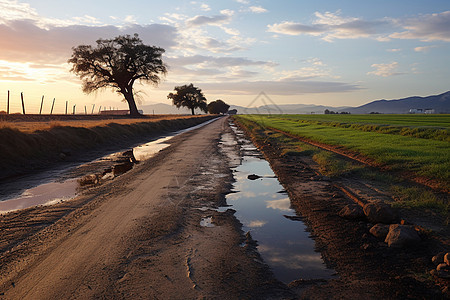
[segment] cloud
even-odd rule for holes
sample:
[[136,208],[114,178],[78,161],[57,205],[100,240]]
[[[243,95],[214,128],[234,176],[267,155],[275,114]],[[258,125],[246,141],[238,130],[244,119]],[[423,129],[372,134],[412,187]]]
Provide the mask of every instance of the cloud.
[[24,19],[36,19],[38,15],[34,9],[32,9],[30,5],[26,3],[19,3],[18,1],[14,1],[2,0],[0,3],[0,23],[4,23],[4,22],[9,20]]
[[220,15],[211,16],[211,17],[208,16],[198,15],[194,17],[189,19],[186,21],[186,25],[191,26],[215,25],[219,25],[228,23],[231,19],[232,15],[233,15],[231,11],[227,10],[223,10]]
[[299,22],[286,21],[269,25],[267,31],[287,35],[305,35],[320,36],[322,39],[330,42],[336,39],[346,39],[369,38],[384,42],[393,39],[415,39],[428,42],[431,41],[439,41],[450,42],[450,11],[446,11],[439,13],[422,15],[412,18],[401,18],[395,19],[385,18],[377,20],[364,20],[360,18],[352,17],[343,17],[340,10],[334,13],[330,12],[321,13],[317,11],[314,15],[315,19],[309,24],[303,24]]
[[268,10],[260,6],[250,6],[249,9],[251,12],[256,13],[264,13],[268,12]]
[[220,57],[197,55],[192,56],[172,57],[166,58],[169,65],[173,64],[181,66],[194,65],[203,64],[203,65],[220,67],[243,66],[266,66],[273,67],[277,65],[273,62],[261,61],[256,61],[241,57],[230,57],[226,56],[224,57]]
[[202,82],[201,84],[202,88],[210,93],[223,94],[246,95],[253,95],[258,94],[262,91],[272,95],[299,95],[315,93],[336,93],[357,91],[362,89],[361,87],[355,84],[340,82],[323,81],[301,80],[283,80],[267,81],[263,80],[257,81],[242,81],[226,82]]
[[121,35],[138,33],[141,39],[146,43],[150,43],[166,49],[177,45],[177,29],[171,26],[158,24],[144,25],[133,24],[125,27],[109,26],[93,26],[81,25],[59,26],[48,26],[48,28],[43,28],[34,20],[15,20],[0,24],[0,50],[0,60],[5,60],[23,62],[32,61],[38,63],[50,63],[52,64],[66,62],[70,56],[72,47],[82,44],[94,44],[97,39],[102,38],[111,38]]
[[366,73],[369,75],[374,75],[383,77],[387,77],[404,74],[405,73],[396,72],[396,71],[398,67],[398,62],[391,62],[393,63],[383,64],[374,64],[370,65],[377,70]]
[[431,45],[429,46],[415,47],[414,50],[416,52],[425,52],[423,53],[429,52],[432,48],[436,48],[438,46],[434,45]]
[[205,4],[201,4],[200,9],[201,7],[201,10],[205,11],[209,11],[212,9],[208,6],[210,5]]
[[402,51],[402,49],[396,48],[394,49],[388,49],[385,51],[392,52],[393,53]]
[[401,32],[396,32],[390,35],[391,38],[402,39],[417,39],[423,41],[439,41],[450,42],[450,11],[443,11],[445,12],[431,14],[421,15],[415,18],[410,18],[403,20],[399,20],[399,22],[405,30]]
[[296,35],[305,34],[318,35],[324,32],[325,31],[324,29],[317,26],[312,26],[304,25],[299,23],[291,22],[286,22],[288,21],[277,24],[269,25],[268,26],[268,31],[271,32],[283,34],[288,35]]
[[225,56],[221,57],[197,55],[192,56],[187,56],[167,57],[166,61],[169,66],[170,74],[186,80],[192,80],[201,81],[202,77],[207,81],[211,82],[224,81],[234,81],[257,76],[261,73],[259,70],[276,67],[275,63],[268,61],[256,61],[241,57],[231,57]]
[[321,36],[323,40],[332,41],[335,39],[346,39],[367,38],[372,37],[381,38],[382,33],[386,32],[387,26],[392,23],[387,20],[366,21],[358,18],[350,17],[342,17],[340,10],[335,13],[328,12],[324,13],[316,12],[315,15],[316,19],[309,26],[298,22],[287,21],[276,24],[268,25],[268,32],[272,32],[289,35],[300,35],[305,34],[315,36]]

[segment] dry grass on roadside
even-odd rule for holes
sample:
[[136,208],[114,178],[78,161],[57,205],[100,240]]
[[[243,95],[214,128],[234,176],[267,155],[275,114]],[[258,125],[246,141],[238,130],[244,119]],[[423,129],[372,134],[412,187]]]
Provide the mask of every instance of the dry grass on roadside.
[[142,118],[116,119],[94,120],[68,120],[46,121],[0,121],[0,129],[9,128],[18,130],[24,133],[32,133],[36,131],[43,131],[52,129],[58,127],[66,127],[64,126],[72,127],[91,128],[101,126],[106,126],[112,123],[123,125],[127,125],[144,122],[155,122],[163,120],[185,119],[195,117],[197,116],[172,115],[163,115],[159,116],[155,116],[151,118]]

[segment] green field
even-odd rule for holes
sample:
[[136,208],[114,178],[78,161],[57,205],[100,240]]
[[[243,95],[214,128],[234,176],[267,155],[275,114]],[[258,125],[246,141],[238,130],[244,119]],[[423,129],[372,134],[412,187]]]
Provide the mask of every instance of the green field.
[[[238,117],[244,120],[252,121],[263,127],[274,128],[293,135],[359,153],[371,159],[381,166],[386,167],[391,170],[414,174],[431,179],[438,183],[439,187],[450,190],[450,144],[449,133],[450,115],[403,115],[399,116],[391,115],[277,115],[246,115]],[[414,130],[418,133],[425,132],[426,136],[404,134],[408,130]],[[388,128],[395,124],[401,130],[380,130],[380,127]]]
[[273,115],[266,117],[289,120],[300,123],[304,123],[336,127],[349,128],[356,130],[392,134],[444,141],[450,142],[450,115]]
[[394,115],[381,114],[369,115],[333,114],[327,115],[278,115],[275,117],[294,120],[313,121],[347,123],[368,125],[366,124],[383,125],[390,126],[395,125],[407,127],[429,127],[446,129],[450,129],[450,115],[446,114],[441,115],[439,114],[422,114],[424,115],[412,114],[407,115],[403,114],[392,114]]

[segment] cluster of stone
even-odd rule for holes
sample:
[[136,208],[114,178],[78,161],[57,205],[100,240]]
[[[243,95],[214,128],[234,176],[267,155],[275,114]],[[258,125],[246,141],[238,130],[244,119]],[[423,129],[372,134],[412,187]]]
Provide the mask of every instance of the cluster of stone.
[[440,252],[432,258],[432,261],[436,267],[436,269],[433,269],[430,273],[433,275],[441,278],[450,279],[450,253]]
[[399,248],[415,244],[421,241],[420,236],[416,229],[413,225],[398,224],[398,217],[396,212],[389,204],[382,201],[374,201],[366,204],[362,207],[356,204],[347,205],[339,213],[340,216],[348,219],[367,219],[370,223],[375,224],[369,231],[370,233],[379,239],[384,241],[390,247],[395,247]]

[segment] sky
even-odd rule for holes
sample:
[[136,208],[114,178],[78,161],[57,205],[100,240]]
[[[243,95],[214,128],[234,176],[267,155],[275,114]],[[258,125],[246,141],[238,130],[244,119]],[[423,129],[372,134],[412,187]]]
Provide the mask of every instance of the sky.
[[450,89],[450,0],[380,0],[376,1],[334,0],[236,0],[192,1],[176,0],[152,1],[82,0],[72,1],[50,0],[0,0],[0,110],[6,110],[7,93],[9,89],[11,111],[21,111],[20,92],[24,97],[27,113],[38,113],[43,95],[43,111],[48,112],[55,98],[54,113],[63,113],[67,102],[70,112],[75,104],[77,112],[105,107],[127,108],[120,95],[109,89],[87,95],[82,92],[80,79],[70,72],[71,67],[67,62],[72,53],[72,47],[85,44],[95,45],[96,40],[137,33],[145,44],[165,48],[163,59],[168,66],[168,73],[158,86],[135,84],[139,105],[155,103],[172,104],[166,97],[177,86],[192,83],[203,91],[209,102],[220,98],[229,104],[248,106],[262,91],[276,104],[310,104],[336,106],[357,106],[379,99],[396,99],[411,96],[425,96],[443,93]]

